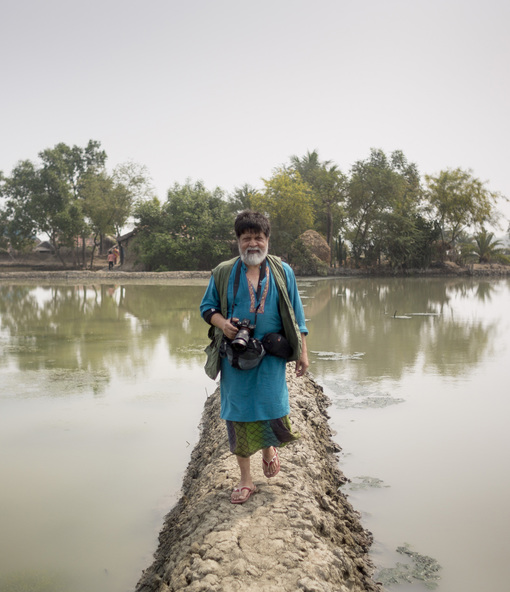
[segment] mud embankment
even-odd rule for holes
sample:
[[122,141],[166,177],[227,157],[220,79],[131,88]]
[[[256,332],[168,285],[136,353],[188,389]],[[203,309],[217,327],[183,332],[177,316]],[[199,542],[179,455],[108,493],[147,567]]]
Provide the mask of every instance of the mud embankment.
[[73,270],[47,271],[34,270],[26,271],[5,271],[0,266],[0,282],[30,283],[36,280],[42,284],[72,283],[70,284],[83,283],[122,284],[132,282],[141,283],[145,282],[153,284],[159,282],[166,283],[170,281],[191,284],[195,282],[205,284],[212,274],[208,271],[145,272],[123,271],[110,271],[106,270],[92,271]]
[[[123,283],[131,280],[136,282],[145,281],[151,282],[186,281],[193,282],[206,280],[210,278],[210,271],[180,271],[158,272],[137,271],[128,265],[108,270],[107,264],[98,263],[96,267],[92,270],[59,267],[56,263],[41,262],[34,259],[26,261],[21,264],[0,257],[0,281],[15,280],[19,282],[38,280],[44,283],[52,283],[64,281],[71,283],[89,282],[114,283]],[[379,267],[354,269],[350,267],[330,268],[327,277],[471,277],[491,277],[496,278],[510,275],[510,265],[494,264],[471,264],[463,267],[451,262],[424,269],[413,269],[397,270],[386,267]]]
[[243,506],[230,504],[231,490],[238,484],[239,474],[235,458],[229,453],[225,425],[219,418],[219,390],[207,398],[203,414],[200,439],[193,452],[184,478],[181,498],[166,518],[153,564],[144,572],[136,588],[136,592],[212,591],[315,592],[380,591],[381,587],[372,580],[373,568],[367,555],[372,539],[371,534],[362,527],[359,516],[339,489],[346,479],[339,470],[336,454],[341,449],[333,442],[326,411],[329,402],[321,387],[308,377],[296,379],[289,364],[288,378],[293,428],[301,434],[300,440],[280,450],[281,471],[274,479],[263,477],[260,453],[252,457],[253,474],[257,490]]

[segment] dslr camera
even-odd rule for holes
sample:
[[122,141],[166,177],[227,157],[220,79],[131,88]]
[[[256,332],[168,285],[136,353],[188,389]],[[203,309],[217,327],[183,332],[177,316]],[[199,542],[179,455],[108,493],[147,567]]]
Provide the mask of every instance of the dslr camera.
[[232,349],[238,352],[243,352],[246,350],[250,337],[252,337],[256,325],[251,325],[249,319],[244,319],[240,321],[238,318],[231,318],[230,320],[231,324],[235,326],[238,330],[236,336],[232,339],[231,344]]

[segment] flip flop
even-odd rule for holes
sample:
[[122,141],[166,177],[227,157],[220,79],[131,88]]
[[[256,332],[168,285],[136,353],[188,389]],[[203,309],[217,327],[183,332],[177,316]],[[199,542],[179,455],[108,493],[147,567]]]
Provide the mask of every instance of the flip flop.
[[231,492],[233,493],[237,493],[237,492],[241,493],[243,490],[247,490],[248,494],[244,497],[239,499],[233,499],[231,496],[231,503],[234,504],[241,504],[245,503],[256,490],[256,485],[252,488],[246,487],[236,488]]
[[[280,466],[279,457],[277,451],[275,447],[273,447],[274,452],[274,456],[269,462],[262,458],[263,464],[263,473],[266,478],[270,478],[274,477],[278,474],[280,470]],[[272,473],[268,470],[273,463],[276,465],[276,469],[274,473]]]

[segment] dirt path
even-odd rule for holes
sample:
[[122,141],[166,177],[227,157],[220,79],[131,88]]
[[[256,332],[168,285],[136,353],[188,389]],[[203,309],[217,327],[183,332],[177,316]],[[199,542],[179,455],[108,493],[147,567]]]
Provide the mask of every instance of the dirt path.
[[56,284],[57,282],[74,283],[81,283],[85,282],[94,283],[110,283],[114,284],[125,283],[131,281],[137,282],[144,281],[154,283],[158,281],[167,282],[168,280],[189,281],[193,282],[194,280],[206,281],[210,278],[210,272],[202,271],[147,272],[123,271],[114,270],[114,271],[103,270],[93,271],[72,270],[52,271],[31,270],[23,271],[9,271],[4,268],[0,268],[0,281],[30,282],[36,280],[45,284]]
[[367,556],[372,537],[360,524],[359,517],[339,488],[345,480],[338,468],[335,453],[341,449],[332,441],[326,410],[329,402],[321,387],[308,377],[296,379],[290,363],[288,373],[292,424],[303,438],[280,451],[282,469],[275,479],[266,479],[262,472],[260,455],[256,456],[254,480],[258,490],[243,506],[230,504],[230,492],[238,483],[238,471],[235,459],[229,452],[224,422],[219,419],[219,390],[207,399],[202,419],[201,437],[193,452],[183,483],[182,497],[167,517],[160,535],[160,543],[153,564],[143,573],[135,592],[215,592],[254,591],[273,592],[337,592],[378,591],[382,589],[372,580],[372,566]]

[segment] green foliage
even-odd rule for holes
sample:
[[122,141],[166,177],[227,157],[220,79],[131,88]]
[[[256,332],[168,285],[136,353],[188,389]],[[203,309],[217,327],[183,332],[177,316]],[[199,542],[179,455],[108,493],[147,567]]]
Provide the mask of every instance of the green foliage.
[[252,197],[253,208],[269,215],[271,223],[271,249],[273,253],[283,256],[290,261],[292,260],[292,244],[303,232],[313,227],[314,218],[311,191],[309,187],[302,179],[299,173],[293,169],[277,168],[270,180],[264,180],[265,192]]
[[2,196],[6,201],[2,216],[4,224],[4,232],[13,248],[22,251],[31,246],[37,231],[37,226],[34,216],[35,205],[30,198],[34,189],[38,190],[40,184],[35,166],[29,161],[21,161],[13,170],[10,177],[5,178],[2,187]]
[[333,256],[333,263],[336,264],[342,265],[346,264],[349,253],[349,249],[347,244],[345,240],[344,241],[340,235],[334,239],[332,252]]
[[229,199],[229,203],[231,207],[233,212],[239,212],[246,209],[254,209],[253,204],[253,199],[257,197],[259,193],[257,189],[248,184],[245,184],[241,187],[236,187],[233,192]]
[[38,154],[42,164],[38,166],[28,160],[20,162],[13,170],[10,177],[5,178],[2,188],[2,196],[7,200],[4,212],[8,237],[13,247],[17,249],[28,248],[38,234],[47,234],[58,255],[62,247],[72,246],[76,237],[84,232],[86,227],[83,209],[78,199],[84,177],[101,168],[107,156],[100,148],[99,142],[90,141],[85,148],[67,146],[61,143],[51,149],[47,149]]
[[497,262],[506,264],[510,263],[510,258],[505,253],[500,240],[495,239],[493,232],[488,232],[484,227],[482,230],[473,237],[474,243],[466,243],[462,245],[462,255],[467,259],[475,260],[479,263],[486,263]]
[[112,175],[112,179],[116,185],[121,185],[125,188],[129,201],[129,210],[131,215],[131,209],[133,205],[154,198],[155,192],[147,168],[143,165],[130,161],[120,164],[114,168]]
[[107,157],[106,152],[100,149],[100,141],[89,140],[87,146],[83,148],[76,146],[70,147],[63,143],[59,143],[53,148],[46,149],[38,154],[43,164],[43,169],[52,172],[54,176],[62,181],[75,198],[79,198],[80,184],[85,174],[101,170],[104,168]]
[[28,160],[22,161],[14,168],[10,176],[0,178],[0,194],[5,200],[5,206],[2,212],[3,231],[12,246],[18,250],[32,248],[37,235],[46,234],[59,256],[61,247],[73,247],[78,236],[85,237],[92,231],[95,245],[98,237],[119,232],[131,214],[134,201],[144,199],[151,194],[151,188],[145,168],[133,163],[120,164],[111,176],[105,171],[106,153],[100,149],[100,143],[91,139],[85,147],[71,146],[60,143],[39,153],[40,162],[35,164]]
[[391,266],[395,268],[426,268],[432,263],[434,252],[433,245],[440,235],[440,231],[436,223],[425,220],[420,214],[407,217],[398,217],[394,215],[389,217],[386,228],[388,233],[382,244],[382,252]]
[[500,195],[487,189],[486,184],[475,178],[470,170],[466,171],[459,168],[456,169],[447,169],[434,176],[425,175],[425,179],[427,188],[425,194],[432,216],[439,224],[441,231],[441,239],[443,243],[455,244],[461,233],[469,226],[482,226],[487,223],[496,223],[495,205]]
[[295,156],[291,156],[291,166],[300,174],[302,179],[307,183],[311,191],[315,222],[314,229],[323,234],[331,248],[333,244],[333,237],[337,236],[344,223],[345,213],[341,204],[345,198],[346,179],[337,166],[328,161],[321,162],[317,151],[313,150],[301,158]]
[[327,276],[329,266],[312,253],[308,246],[304,244],[300,238],[297,238],[291,246],[290,257],[294,264],[295,269],[300,275],[311,276]]
[[168,193],[168,199],[162,206],[157,199],[137,205],[134,216],[139,220],[138,226],[140,230],[137,240],[137,248],[138,258],[148,270],[158,271],[173,270],[206,270],[232,255],[232,245],[234,241],[233,225],[234,217],[220,189],[208,191],[201,182],[193,184],[189,181],[183,185],[176,184]]
[[120,229],[126,222],[131,212],[132,206],[132,192],[125,186],[104,171],[97,173],[90,173],[84,176],[80,192],[83,204],[83,208],[88,224],[88,230],[92,232],[94,243],[91,255],[90,267],[92,268],[96,247],[101,244],[101,238],[109,234],[120,235]]
[[174,185],[163,204],[156,198],[146,168],[131,162],[117,166],[110,176],[105,169],[106,155],[99,142],[90,140],[84,148],[61,143],[40,153],[38,162],[20,161],[7,177],[0,172],[0,198],[4,199],[0,212],[0,249],[31,250],[37,235],[46,234],[59,255],[60,248],[72,246],[78,236],[94,235],[94,245],[105,235],[118,233],[135,210],[138,224],[137,247],[139,260],[150,270],[209,269],[236,251],[233,224],[235,214],[244,209],[254,209],[268,214],[272,227],[270,251],[313,273],[322,273],[322,269],[298,239],[305,230],[314,229],[324,235],[331,249],[332,262],[347,263],[347,255],[352,256],[355,266],[388,264],[395,268],[426,267],[437,257],[443,258],[452,247],[458,246],[468,231],[482,229],[473,240],[463,242],[462,255],[466,260],[507,261],[505,254],[484,229],[484,225],[497,223],[496,201],[503,196],[490,190],[468,170],[447,169],[434,176],[425,176],[426,186],[422,188],[417,166],[409,162],[400,150],[386,155],[382,150],[372,149],[367,159],[356,161],[347,177],[330,161],[321,161],[317,150],[290,158],[290,165],[276,168],[261,191],[247,184],[236,188],[226,200],[222,189],[208,190],[199,182]]
[[407,162],[402,152],[398,151],[392,153],[389,159],[382,150],[372,149],[369,159],[357,162],[352,168],[347,190],[346,210],[348,221],[346,236],[351,242],[354,260],[357,267],[364,260],[365,264],[374,264],[378,262],[385,251],[390,257],[393,264],[400,265],[410,256],[410,245],[413,240],[413,217],[417,215],[421,197],[418,171],[416,165]]
[[121,228],[126,222],[132,210],[132,194],[128,188],[113,177],[108,175],[104,170],[98,173],[86,175],[82,181],[81,194],[84,203],[83,208],[90,227],[95,235],[119,234]]

